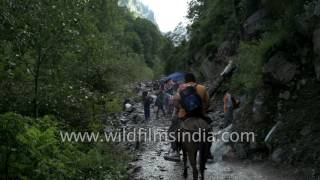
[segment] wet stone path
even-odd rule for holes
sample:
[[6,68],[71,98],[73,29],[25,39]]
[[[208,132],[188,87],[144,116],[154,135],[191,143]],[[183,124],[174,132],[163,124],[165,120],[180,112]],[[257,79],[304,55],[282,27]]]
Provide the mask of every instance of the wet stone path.
[[[207,163],[206,167],[205,176],[205,180],[298,180],[305,179],[296,175],[295,170],[291,169],[290,170],[286,169],[276,168],[267,162],[252,162],[248,160],[240,161],[222,161],[220,156],[219,158],[217,154],[213,154],[216,158],[215,162]],[[131,178],[137,180],[185,180],[182,176],[183,162],[172,162],[164,160],[164,156],[167,152],[171,145],[167,142],[158,141],[152,142],[142,142],[138,151],[136,160],[134,162],[130,163],[128,172],[131,174]],[[160,118],[158,119],[152,118],[150,122],[138,124],[136,127],[142,127],[146,129],[151,128],[155,131],[163,130],[168,128],[170,124],[170,120],[167,118]],[[187,180],[192,179],[192,171],[189,167],[188,172],[188,176]],[[142,109],[138,109],[138,113],[142,114]],[[218,145],[214,143],[212,147],[213,148]]]

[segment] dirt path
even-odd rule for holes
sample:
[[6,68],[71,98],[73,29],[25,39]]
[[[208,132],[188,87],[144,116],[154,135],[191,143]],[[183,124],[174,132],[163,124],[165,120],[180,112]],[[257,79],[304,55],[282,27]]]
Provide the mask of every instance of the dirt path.
[[[293,169],[286,169],[276,168],[272,166],[267,162],[252,162],[248,160],[246,161],[231,162],[219,161],[207,164],[207,169],[205,172],[205,180],[296,180],[306,179],[297,175],[297,171]],[[178,163],[164,160],[163,156],[165,155],[170,147],[170,144],[166,142],[145,142],[140,145],[141,149],[138,154],[137,160],[131,163],[131,169],[132,179],[141,180],[183,180],[182,174],[183,164],[182,162]],[[155,119],[154,117],[151,122],[140,124],[144,128],[151,128],[156,131],[169,128],[170,120],[165,118]],[[191,179],[192,175],[191,169],[189,167],[188,175],[188,179]],[[143,110],[139,109],[140,113]],[[214,147],[217,144],[213,144]]]

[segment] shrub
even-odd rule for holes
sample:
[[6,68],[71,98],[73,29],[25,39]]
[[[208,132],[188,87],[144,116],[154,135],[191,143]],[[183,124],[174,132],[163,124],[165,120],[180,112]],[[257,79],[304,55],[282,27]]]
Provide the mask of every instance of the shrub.
[[238,69],[237,73],[232,77],[231,86],[234,90],[240,91],[244,93],[255,93],[257,89],[261,88],[262,84],[262,73],[263,65],[266,54],[272,47],[278,43],[283,39],[284,35],[284,31],[277,31],[275,32],[269,32],[264,34],[261,40],[252,42],[241,42],[239,47],[237,56],[234,57],[234,61]]
[[89,178],[96,179],[124,179],[126,164],[130,159],[123,150],[117,153],[122,153],[123,157],[117,156],[113,156],[115,148],[108,144],[75,144],[71,142],[62,142],[60,139],[58,126],[53,117],[45,116],[44,118],[36,120],[13,113],[7,113],[0,115],[1,126],[0,127],[0,139],[2,143],[0,146],[0,173],[6,178],[29,179],[85,179]]

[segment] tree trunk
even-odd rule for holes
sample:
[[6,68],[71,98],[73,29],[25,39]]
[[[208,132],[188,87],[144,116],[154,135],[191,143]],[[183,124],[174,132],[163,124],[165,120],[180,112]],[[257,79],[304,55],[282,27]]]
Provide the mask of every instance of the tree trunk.
[[40,46],[38,49],[38,57],[35,65],[34,78],[34,118],[37,119],[39,115],[38,108],[39,110],[38,103],[38,94],[39,84],[40,68],[42,60],[42,49]]
[[39,72],[36,72],[34,79],[34,116],[37,120],[38,116],[38,86]]

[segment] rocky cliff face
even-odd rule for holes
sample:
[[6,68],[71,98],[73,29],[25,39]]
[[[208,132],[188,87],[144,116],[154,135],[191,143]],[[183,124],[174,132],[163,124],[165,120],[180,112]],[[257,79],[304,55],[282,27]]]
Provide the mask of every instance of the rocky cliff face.
[[130,10],[129,11],[133,13],[138,17],[144,18],[149,20],[155,24],[156,26],[157,24],[155,18],[154,12],[151,10],[144,4],[141,1],[137,0],[119,0],[118,3],[119,6],[126,7]]
[[[320,168],[320,132],[319,130],[320,108],[320,29],[319,16],[315,14],[312,19],[300,21],[304,29],[300,31],[293,32],[274,46],[267,52],[262,68],[263,79],[262,88],[257,89],[256,95],[240,93],[235,95],[239,97],[244,97],[241,106],[235,113],[235,118],[233,124],[233,131],[244,132],[254,131],[257,135],[256,142],[234,144],[234,148],[242,157],[253,158],[257,158],[256,154],[263,153],[271,160],[277,163],[285,163],[312,167],[314,172],[319,172]],[[202,62],[199,69],[194,70],[206,80],[212,82],[211,87],[220,80],[220,74],[229,62],[237,52],[239,40],[236,37],[225,41],[219,46],[215,52],[206,54],[200,53],[194,55],[195,61]],[[253,38],[260,36],[266,14],[265,10],[258,10],[245,21],[243,38],[250,41]],[[228,82],[224,81],[225,86],[229,86]],[[221,94],[214,97],[221,97]],[[213,103],[217,100],[213,98]]]

